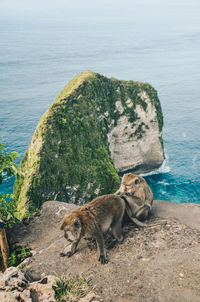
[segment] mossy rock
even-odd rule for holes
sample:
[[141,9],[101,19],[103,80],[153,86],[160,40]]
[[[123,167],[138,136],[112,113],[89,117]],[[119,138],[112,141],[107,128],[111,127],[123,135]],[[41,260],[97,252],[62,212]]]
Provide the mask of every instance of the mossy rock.
[[[156,92],[149,84],[130,81],[121,81],[114,79],[109,79],[99,74],[90,71],[86,71],[77,76],[67,84],[63,90],[50,107],[42,117],[37,127],[30,144],[19,166],[14,188],[14,192],[18,208],[18,217],[23,218],[40,207],[45,200],[55,200],[75,203],[80,204],[86,203],[98,195],[112,193],[118,189],[120,181],[118,174],[119,169],[115,167],[109,147],[108,136],[117,124],[121,116],[125,114],[133,129],[139,120],[135,109],[138,104],[146,111],[147,104],[143,98],[139,97],[140,91],[146,91],[152,103],[156,109],[157,120],[160,131],[162,130],[163,120],[161,108]],[[146,129],[142,124],[136,133],[137,139],[142,137]],[[116,109],[116,104],[119,100],[123,107],[123,113]],[[132,107],[128,106],[127,99],[131,99],[133,103]],[[140,133],[137,132],[141,129]]]

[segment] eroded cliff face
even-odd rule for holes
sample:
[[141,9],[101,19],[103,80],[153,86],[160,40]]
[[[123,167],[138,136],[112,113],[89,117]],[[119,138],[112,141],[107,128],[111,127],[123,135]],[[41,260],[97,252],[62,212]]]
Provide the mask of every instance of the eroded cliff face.
[[118,189],[120,181],[118,172],[132,170],[141,173],[149,172],[157,168],[162,164],[164,157],[162,142],[162,134],[163,118],[160,103],[154,88],[147,83],[128,81],[120,81],[116,79],[109,79],[99,74],[87,71],[79,75],[69,82],[41,119],[37,127],[26,153],[20,164],[14,188],[18,206],[19,218],[22,218],[41,206],[43,202],[50,199],[81,204],[89,201],[98,195],[112,193]]
[[129,122],[127,115],[123,114],[126,107],[123,106],[121,101],[116,101],[116,109],[121,114],[116,126],[108,133],[109,147],[114,164],[120,173],[129,170],[139,173],[147,173],[160,167],[164,159],[164,155],[163,151],[161,125],[159,129],[159,125],[156,108],[145,90],[141,90],[138,95],[146,104],[145,108],[138,103],[135,107],[134,100],[127,97],[126,104],[129,108],[134,108],[136,119],[134,123]]

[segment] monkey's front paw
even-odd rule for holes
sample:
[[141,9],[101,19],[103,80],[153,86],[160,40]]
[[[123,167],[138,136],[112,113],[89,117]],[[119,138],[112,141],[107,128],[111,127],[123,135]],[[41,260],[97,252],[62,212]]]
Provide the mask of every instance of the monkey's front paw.
[[62,257],[66,256],[66,254],[62,252],[63,253],[60,253],[61,258]]
[[67,257],[71,257],[73,254],[73,252],[72,251],[68,251],[66,254]]
[[101,263],[102,264],[108,263],[108,260],[105,255],[100,255],[99,258],[99,260]]

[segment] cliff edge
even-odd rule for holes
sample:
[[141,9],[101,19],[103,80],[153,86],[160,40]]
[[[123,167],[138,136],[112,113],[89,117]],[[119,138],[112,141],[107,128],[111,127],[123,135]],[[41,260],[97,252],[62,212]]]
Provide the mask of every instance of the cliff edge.
[[28,148],[20,164],[14,187],[14,193],[16,197],[18,209],[18,217],[22,218],[40,207],[45,200],[55,200],[81,204],[90,201],[98,195],[113,193],[119,186],[120,179],[118,173],[130,170],[137,173],[143,173],[151,171],[160,167],[164,159],[162,139],[163,116],[156,90],[147,83],[128,81],[121,81],[113,78],[109,79],[97,73],[87,71],[82,73],[69,82],[41,119],[38,125]]
[[81,241],[77,252],[70,258],[59,256],[67,244],[60,227],[62,218],[76,208],[76,205],[53,201],[43,203],[40,215],[32,219],[26,227],[22,224],[16,225],[8,231],[9,244],[25,245],[31,248],[33,255],[20,265],[24,273],[33,281],[40,280],[43,274],[47,275],[83,277],[90,282],[96,289],[96,293],[102,298],[96,301],[111,302],[153,302],[186,302],[190,301],[199,302],[200,292],[199,280],[200,276],[200,206],[193,204],[176,204],[164,201],[154,201],[151,218],[147,223],[159,222],[161,218],[166,218],[166,224],[152,227],[139,228],[131,223],[123,225],[124,240],[121,244],[117,244],[109,233],[105,234],[105,243],[109,259],[108,264],[102,265],[97,260],[97,249],[94,241],[88,238]]

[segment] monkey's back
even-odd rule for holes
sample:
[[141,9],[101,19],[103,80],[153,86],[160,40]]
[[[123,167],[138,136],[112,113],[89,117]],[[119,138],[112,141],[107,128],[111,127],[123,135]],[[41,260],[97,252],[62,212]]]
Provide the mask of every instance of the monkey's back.
[[92,233],[95,228],[101,228],[103,232],[107,230],[112,222],[115,221],[122,219],[125,209],[125,205],[123,201],[119,196],[112,194],[108,194],[106,195],[100,196],[96,198],[87,204],[86,204],[79,208],[79,217],[81,218],[83,225],[85,229],[85,233]]

